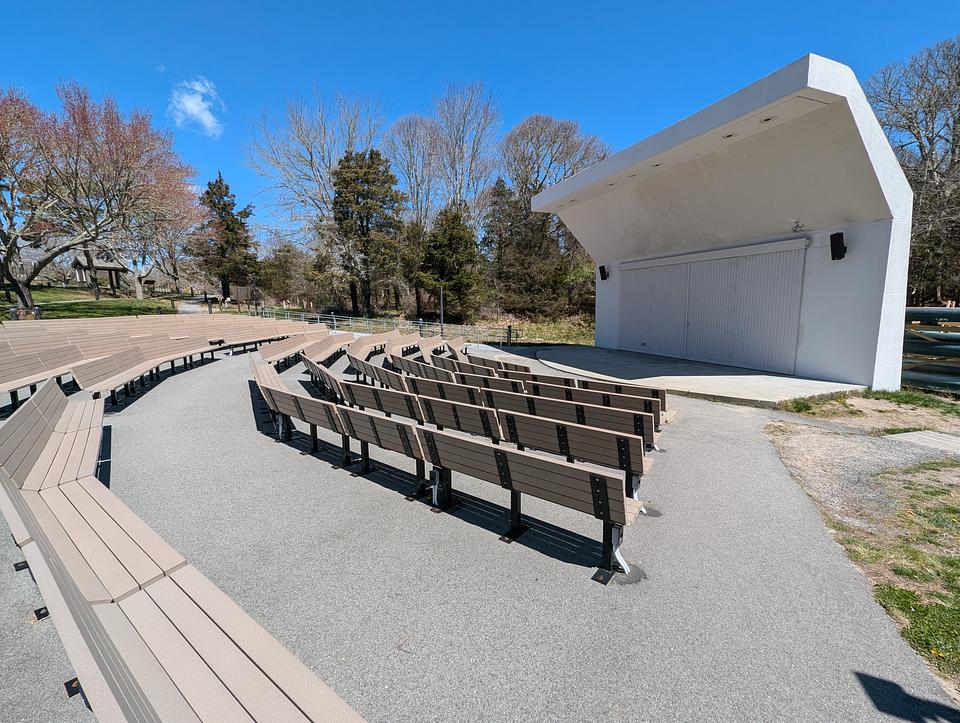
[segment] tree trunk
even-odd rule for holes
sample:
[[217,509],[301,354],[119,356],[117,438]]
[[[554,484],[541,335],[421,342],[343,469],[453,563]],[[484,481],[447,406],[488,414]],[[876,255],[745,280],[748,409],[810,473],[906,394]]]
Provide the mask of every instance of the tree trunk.
[[351,307],[351,312],[353,316],[359,316],[359,294],[357,285],[355,281],[351,280],[349,284]]
[[141,278],[137,275],[133,273],[133,282],[135,294],[136,299],[143,300],[144,296],[143,284]]
[[230,283],[228,277],[220,277],[219,281],[221,289],[221,298],[224,299],[228,298],[230,295]]
[[363,280],[361,284],[363,296],[364,309],[367,317],[371,319],[373,315],[372,308],[372,290],[369,280]]
[[400,291],[398,286],[394,284],[393,289],[394,303],[394,307],[396,310],[400,310],[401,306]]
[[21,309],[32,310],[34,305],[31,288],[27,283],[15,278],[11,278],[11,284],[18,301],[18,305]]
[[96,272],[94,269],[94,258],[89,248],[85,246],[82,250],[84,255],[85,262],[87,266],[88,274],[88,285],[92,292],[96,301],[100,301],[101,294]]
[[419,284],[416,284],[414,288],[415,294],[416,318],[422,318],[422,309],[423,305],[422,290]]

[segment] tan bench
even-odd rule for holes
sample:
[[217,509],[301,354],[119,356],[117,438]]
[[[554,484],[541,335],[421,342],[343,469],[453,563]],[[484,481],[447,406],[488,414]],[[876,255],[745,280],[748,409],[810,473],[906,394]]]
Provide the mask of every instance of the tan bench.
[[525,390],[533,395],[603,406],[644,412],[653,415],[656,430],[660,432],[661,424],[661,401],[655,397],[628,395],[589,389],[585,389],[534,382],[525,382],[524,386]]
[[342,355],[353,340],[352,334],[344,333],[332,334],[328,337],[308,344],[301,351],[301,358],[305,358],[322,365],[330,364]]
[[455,376],[455,381],[460,384],[481,388],[512,392],[517,393],[525,393],[526,391],[524,382],[518,380],[508,379],[492,376],[457,373]]
[[423,427],[415,427],[416,432],[427,458],[435,467],[433,475],[435,504],[448,505],[452,502],[452,478],[449,471],[455,471],[499,485],[511,492],[510,527],[501,539],[508,541],[514,539],[526,529],[522,519],[522,494],[527,494],[595,517],[603,521],[602,562],[593,579],[606,585],[615,572],[629,572],[629,566],[619,553],[624,528],[632,523],[640,511],[641,503],[626,496],[622,481],[604,467],[556,460],[534,453],[506,448],[458,432],[429,430]]
[[[434,506],[447,507],[452,503],[452,470],[499,484],[511,491],[511,526],[502,539],[512,540],[526,529],[521,516],[521,494],[526,493],[594,516],[603,521],[602,562],[593,579],[606,584],[616,572],[629,572],[629,567],[619,552],[624,527],[633,521],[642,508],[640,502],[627,496],[620,474],[607,468],[558,460],[540,454],[510,449],[463,433],[431,429],[400,421],[377,412],[335,405],[282,390],[268,389],[281,412],[289,417],[284,427],[290,429],[289,416],[311,423],[311,434],[315,438],[315,424],[337,429],[332,417],[338,417],[347,438],[344,443],[344,464],[349,463],[349,438],[360,439],[362,472],[370,471],[369,444],[403,454],[417,461],[418,494],[427,487],[432,487]],[[426,460],[435,465],[428,484],[423,471]],[[304,409],[305,402],[312,405],[314,410]],[[290,437],[278,431],[280,438]]]
[[445,370],[435,366],[418,362],[403,357],[391,356],[388,361],[393,367],[414,376],[433,380],[449,382],[453,382],[453,374]]
[[[88,476],[38,490],[25,489],[0,464],[0,507],[26,560],[18,569],[29,568],[46,604],[35,612],[38,619],[51,616],[77,677],[67,683],[68,694],[80,693],[100,721],[299,720],[360,720],[338,696],[133,513],[96,478]],[[36,426],[38,414],[48,426],[59,409],[59,421],[72,427],[79,416],[51,381],[15,413],[0,430],[9,439],[21,426]]]
[[470,386],[413,377],[406,377],[404,381],[409,391],[419,396],[426,397],[444,399],[459,403],[474,405],[483,404],[479,389]]
[[640,436],[651,449],[656,449],[658,434],[655,430],[653,415],[647,413],[613,408],[495,390],[485,389],[481,393],[484,405],[500,410],[516,412],[563,421]]
[[416,395],[389,389],[380,389],[370,386],[348,382],[340,382],[346,402],[361,409],[370,408],[376,409],[389,417],[395,414],[413,419],[420,423],[425,419]]
[[434,355],[431,359],[433,364],[454,373],[462,373],[480,376],[495,377],[495,370],[485,366],[472,364],[467,362],[463,362],[456,359]]
[[498,441],[502,439],[502,435],[496,412],[491,409],[482,406],[455,402],[449,400],[425,397],[419,397],[419,404],[423,412],[424,420],[434,425],[439,429],[449,428]]

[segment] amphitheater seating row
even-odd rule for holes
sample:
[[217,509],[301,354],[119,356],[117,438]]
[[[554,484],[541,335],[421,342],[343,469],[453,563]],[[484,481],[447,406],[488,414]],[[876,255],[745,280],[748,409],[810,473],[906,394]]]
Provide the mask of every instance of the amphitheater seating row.
[[[289,439],[292,435],[292,418],[309,423],[314,448],[317,427],[330,430],[343,438],[345,464],[350,460],[348,439],[360,440],[362,471],[370,470],[369,444],[396,452],[416,460],[421,486],[432,488],[435,504],[443,508],[452,502],[452,471],[495,483],[511,491],[511,524],[504,537],[511,539],[522,532],[521,494],[528,494],[591,515],[603,521],[603,548],[600,568],[594,578],[606,584],[615,572],[630,570],[619,552],[624,527],[630,525],[643,507],[636,498],[636,481],[643,472],[643,440],[634,437],[634,469],[620,471],[616,466],[623,455],[610,466],[575,461],[586,432],[571,434],[578,448],[563,447],[569,453],[560,459],[524,450],[524,445],[536,450],[548,445],[540,439],[544,431],[534,425],[515,425],[515,448],[498,443],[504,439],[498,411],[472,405],[452,405],[444,399],[426,399],[415,394],[337,380],[330,385],[340,389],[341,399],[353,407],[290,392],[280,379],[256,368],[266,364],[252,355],[253,376],[268,407],[278,422],[278,437]],[[428,485],[421,470],[426,461],[434,466]],[[621,449],[630,442],[626,435],[621,435]],[[552,422],[553,435],[564,436]],[[334,376],[325,369],[325,378]],[[519,438],[521,428],[526,437]]]
[[29,568],[46,605],[36,611],[36,618],[51,617],[78,678],[67,682],[68,694],[80,693],[100,721],[141,721],[360,720],[356,712],[129,509],[95,476],[102,422],[102,402],[68,400],[52,380],[26,401],[0,428],[0,508],[25,559],[17,569]]

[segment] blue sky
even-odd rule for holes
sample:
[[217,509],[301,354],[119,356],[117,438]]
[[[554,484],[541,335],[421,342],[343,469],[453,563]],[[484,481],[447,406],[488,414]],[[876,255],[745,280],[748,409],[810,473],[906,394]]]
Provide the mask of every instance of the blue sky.
[[[886,63],[905,58],[923,47],[960,32],[960,3],[928,0],[918,16],[908,4],[881,2],[730,3],[700,2],[659,3],[509,2],[451,3],[198,2],[135,3],[17,2],[4,39],[6,61],[0,70],[0,85],[15,84],[43,107],[56,107],[55,86],[60,79],[85,83],[96,97],[112,93],[123,107],[150,110],[156,124],[174,131],[176,148],[196,170],[201,184],[221,170],[242,203],[257,205],[256,221],[270,222],[270,197],[262,191],[266,183],[248,166],[246,149],[254,123],[264,112],[280,114],[288,97],[309,97],[315,89],[381,98],[391,117],[429,110],[432,98],[449,82],[483,81],[499,100],[504,131],[534,111],[577,121],[619,150],[811,51],[851,65],[862,81]],[[177,128],[177,107],[181,112],[200,110],[206,129],[194,122]],[[171,109],[171,98],[177,93],[182,102]],[[198,99],[209,102],[206,116]]]

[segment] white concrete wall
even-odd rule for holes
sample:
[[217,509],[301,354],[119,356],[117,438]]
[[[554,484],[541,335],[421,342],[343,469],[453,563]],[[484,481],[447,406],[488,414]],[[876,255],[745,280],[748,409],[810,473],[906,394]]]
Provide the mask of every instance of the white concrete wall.
[[[868,386],[879,389],[899,389],[910,221],[883,220],[869,223],[843,225],[805,233],[812,240],[805,255],[795,375]],[[623,272],[618,269],[619,260],[604,261],[611,274],[607,281],[597,280],[596,313],[596,343],[598,347],[619,348],[626,327],[635,321],[621,307]],[[839,261],[831,260],[829,235],[838,231],[843,232],[847,251],[845,258]]]
[[617,267],[617,261],[602,262],[610,272],[609,278],[605,281],[601,280],[598,271],[596,277],[595,312],[596,316],[595,341],[596,346],[613,349],[619,348],[620,300],[621,289],[620,284],[622,275]]
[[[873,386],[879,383],[889,389],[891,379],[875,379],[875,367],[878,360],[881,310],[884,294],[887,260],[890,253],[891,220],[834,227],[813,232],[805,261],[803,292],[801,303],[796,372],[799,376]],[[847,248],[846,258],[839,261],[831,261],[829,234],[842,230]],[[902,302],[895,328],[901,340],[903,331],[903,307]],[[886,358],[899,364],[899,350],[893,352],[888,346]],[[900,386],[898,369],[893,388]]]

